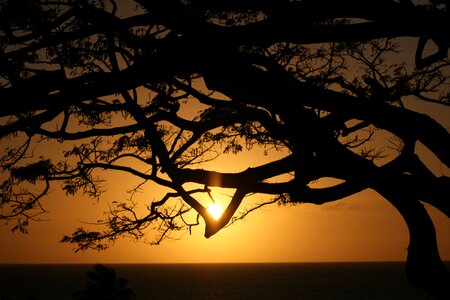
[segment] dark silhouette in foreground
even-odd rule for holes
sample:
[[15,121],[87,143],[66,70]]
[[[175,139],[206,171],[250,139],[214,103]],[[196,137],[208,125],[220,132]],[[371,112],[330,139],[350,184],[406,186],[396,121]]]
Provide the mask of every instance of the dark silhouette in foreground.
[[[99,227],[79,228],[61,241],[76,245],[78,250],[94,249],[103,250],[121,235],[137,239],[151,235],[155,244],[200,224],[200,216],[205,222],[205,237],[210,237],[227,225],[268,204],[330,203],[367,189],[375,190],[397,209],[407,224],[410,236],[406,270],[411,283],[439,299],[450,299],[449,274],[440,258],[434,226],[422,202],[428,203],[450,217],[450,178],[429,169],[418,149],[424,146],[445,166],[450,167],[450,136],[448,130],[431,117],[413,109],[415,104],[424,103],[441,107],[449,106],[449,75],[450,17],[449,1],[433,1],[416,4],[412,1],[376,0],[301,0],[297,1],[269,0],[140,0],[121,3],[114,0],[46,1],[8,1],[0,3],[0,134],[3,155],[0,161],[4,180],[0,186],[0,218],[10,222],[15,220],[12,230],[26,232],[29,224],[45,212],[44,197],[58,182],[68,196],[81,192],[98,200],[102,192],[101,169],[141,180],[130,189],[131,199],[111,202],[109,215],[98,222]],[[264,152],[265,160],[246,161],[237,172],[216,168],[213,161],[244,151]],[[228,188],[232,196],[224,212],[217,221],[207,211],[208,202],[215,202],[213,188]],[[131,196],[142,190],[153,192],[153,183],[166,189],[166,195],[153,195],[147,203],[139,203]],[[334,178],[335,185],[317,188],[312,184],[323,178]],[[261,203],[246,204],[244,200],[255,193],[265,195]],[[63,153],[46,154],[56,143]]]
[[133,300],[137,299],[136,295],[130,288],[126,287],[127,280],[123,278],[117,278],[116,271],[101,264],[96,264],[92,271],[88,272],[88,279],[86,289],[75,294],[74,298],[78,300]]

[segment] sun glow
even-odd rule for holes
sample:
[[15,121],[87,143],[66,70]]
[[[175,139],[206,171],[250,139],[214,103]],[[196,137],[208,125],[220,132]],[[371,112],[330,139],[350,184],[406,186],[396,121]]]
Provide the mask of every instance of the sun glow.
[[208,207],[207,210],[210,215],[216,220],[218,220],[222,214],[223,213],[223,209],[221,205],[217,203],[214,203],[214,204]]

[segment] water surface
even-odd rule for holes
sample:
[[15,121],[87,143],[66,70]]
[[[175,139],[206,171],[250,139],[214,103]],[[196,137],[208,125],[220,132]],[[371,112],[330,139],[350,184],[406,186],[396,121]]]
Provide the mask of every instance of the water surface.
[[[128,279],[128,286],[136,293],[139,300],[164,299],[244,299],[248,300],[257,299],[301,299],[305,300],[332,299],[396,299],[400,300],[413,299],[431,300],[432,298],[422,291],[411,287],[404,272],[404,263],[281,263],[255,264],[115,264],[106,266],[114,269],[119,277]],[[0,265],[0,300],[23,300],[31,294],[40,300],[74,300],[73,293],[84,289],[86,282],[86,273],[92,269],[93,265]]]

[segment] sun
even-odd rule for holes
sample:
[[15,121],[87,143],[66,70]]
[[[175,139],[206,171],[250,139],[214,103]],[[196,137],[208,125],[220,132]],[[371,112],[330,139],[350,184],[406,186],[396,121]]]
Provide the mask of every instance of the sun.
[[216,220],[218,220],[222,214],[223,213],[223,209],[221,205],[217,203],[214,203],[214,204],[208,207],[207,210],[210,215]]

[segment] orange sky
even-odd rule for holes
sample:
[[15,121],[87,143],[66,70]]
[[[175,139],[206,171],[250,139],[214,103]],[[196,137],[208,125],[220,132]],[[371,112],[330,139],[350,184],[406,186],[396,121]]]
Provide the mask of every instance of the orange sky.
[[[11,234],[7,226],[0,226],[0,263],[115,263],[244,262],[306,262],[329,261],[404,261],[407,255],[408,237],[407,229],[401,217],[389,203],[373,191],[368,190],[343,200],[320,206],[306,204],[285,207],[269,206],[249,215],[245,220],[224,229],[210,239],[203,238],[203,226],[195,227],[191,235],[187,234],[177,241],[167,241],[158,246],[151,246],[141,241],[136,242],[120,238],[113,247],[103,252],[90,251],[82,253],[73,253],[72,246],[58,243],[64,234],[70,234],[75,228],[83,226],[82,222],[93,222],[102,217],[102,212],[106,210],[105,202],[124,197],[126,189],[130,187],[122,174],[108,175],[107,190],[101,203],[95,203],[79,196],[69,197],[55,189],[46,200],[46,208],[50,213],[43,217],[49,220],[32,224],[29,235]],[[450,260],[450,220],[432,207],[427,206],[436,225],[441,256],[445,260]],[[423,105],[417,107],[431,114],[448,128],[450,128],[450,108],[433,109],[433,105]],[[244,166],[238,162],[248,162],[250,153],[243,153],[216,164],[216,168],[226,167],[236,171]],[[450,175],[449,171],[438,161],[428,157],[428,166],[436,173]],[[157,198],[152,194],[142,194],[142,199],[147,201]],[[225,201],[220,194],[216,192],[217,202]]]
[[[185,235],[180,241],[167,241],[158,246],[152,246],[139,242],[132,242],[121,238],[110,250],[102,252],[73,253],[70,246],[57,243],[63,234],[70,233],[75,227],[80,225],[79,220],[92,221],[97,219],[101,211],[98,206],[90,204],[90,200],[72,199],[64,199],[64,195],[58,192],[52,194],[51,204],[46,206],[51,212],[49,221],[32,224],[30,235],[11,234],[5,226],[0,227],[0,237],[2,244],[0,251],[0,263],[144,263],[167,262],[274,262],[347,261],[405,261],[408,242],[406,226],[397,212],[385,200],[370,191],[353,196],[347,200],[321,206],[316,206],[307,204],[294,207],[270,207],[251,215],[244,221],[223,230],[209,239],[204,239],[201,227],[194,228],[192,235]],[[450,222],[442,214],[430,209],[437,228],[440,250],[443,259],[450,260]]]

